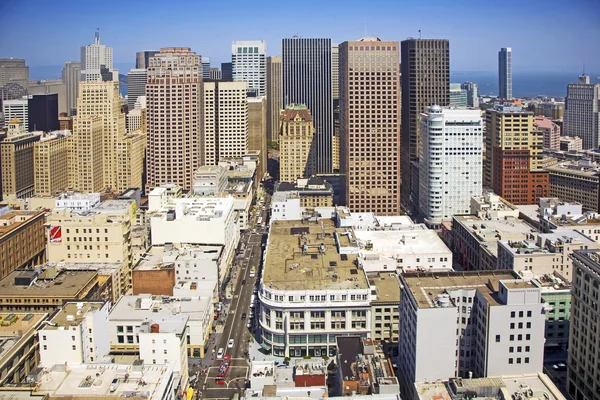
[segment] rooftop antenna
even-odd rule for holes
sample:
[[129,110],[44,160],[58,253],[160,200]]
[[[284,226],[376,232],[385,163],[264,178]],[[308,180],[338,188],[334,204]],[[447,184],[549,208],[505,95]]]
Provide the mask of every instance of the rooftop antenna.
[[418,31],[419,35],[419,39],[421,39],[421,30],[419,29]]

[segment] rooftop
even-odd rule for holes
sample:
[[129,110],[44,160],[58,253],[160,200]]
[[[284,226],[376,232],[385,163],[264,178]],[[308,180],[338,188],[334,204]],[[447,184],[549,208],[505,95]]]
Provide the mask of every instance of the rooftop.
[[15,211],[10,211],[0,216],[0,240],[11,233],[29,223],[33,219],[37,217],[43,217],[44,212],[40,211],[21,211],[13,210]]
[[158,246],[153,246],[144,254],[135,267],[136,270],[149,270],[174,267],[176,261],[180,259],[194,258],[200,260],[211,260],[218,261],[221,256],[223,250],[223,246],[211,245],[200,245],[174,244],[176,245]]
[[58,312],[54,314],[50,320],[54,325],[47,324],[43,329],[50,330],[55,330],[66,327],[79,326],[89,312],[91,314],[101,309],[106,304],[102,302],[70,302],[61,307]]
[[462,224],[467,230],[475,235],[479,241],[486,242],[484,241],[512,240],[527,239],[527,235],[536,232],[534,228],[527,224],[522,220],[510,218],[505,220],[482,220],[481,218],[471,215],[461,215],[452,217],[458,222]]
[[[75,298],[75,296],[95,279],[97,275],[97,271],[61,271],[51,272],[49,267],[40,275],[36,277],[35,272],[31,271],[16,270],[12,272],[0,281],[0,297],[24,297],[28,298],[37,297],[62,297]],[[15,284],[15,278],[31,282],[28,284]]]
[[0,313],[0,360],[2,360],[10,353],[17,350],[19,347],[19,341],[26,337],[29,332],[35,333],[35,329],[41,321],[45,319],[48,314],[42,313]]
[[180,313],[184,313],[190,316],[190,320],[202,320],[209,303],[213,302],[211,297],[182,298],[179,300],[174,297],[145,295],[123,295],[111,310],[109,319],[115,321],[151,321],[160,318],[175,316]]
[[274,221],[271,226],[266,253],[265,266],[262,280],[264,285],[281,290],[334,290],[365,289],[369,287],[364,273],[358,270],[356,254],[342,254],[338,252],[335,235],[343,238],[347,230],[335,228],[333,220],[321,219],[318,223],[297,221]]
[[286,109],[280,112],[280,121],[288,122],[293,121],[297,118],[299,118],[303,121],[310,122],[313,120],[311,112],[307,109],[306,105],[300,104],[293,104],[286,107]]
[[[521,375],[481,378],[472,379],[452,378],[448,383],[448,393],[453,398],[474,398],[478,399],[489,398],[517,399],[524,398],[535,400],[565,400],[565,398],[547,375],[540,373],[539,374]],[[438,399],[435,397],[424,397],[420,396],[420,400],[429,400]],[[420,384],[425,386],[428,384]]]
[[[513,280],[518,277],[512,270],[495,270],[497,271],[457,272],[446,272],[442,274],[431,274],[407,273],[402,276],[403,280],[407,284],[406,288],[410,291],[419,308],[435,308],[445,306],[443,298],[438,296],[446,294],[448,290],[456,290],[462,288],[476,289],[485,297],[490,305],[502,305],[498,301],[496,295],[499,288],[499,284],[500,280]],[[452,303],[452,299],[448,298],[445,300]]]
[[595,163],[588,160],[580,160],[576,161],[569,161],[563,162],[546,167],[545,169],[551,173],[561,173],[565,174],[574,175],[581,177],[591,178],[597,180],[600,172],[600,167]]
[[400,294],[399,281],[396,274],[388,273],[382,273],[367,277],[371,286],[375,286],[375,289],[377,293],[377,300],[373,301],[373,303],[382,302],[390,302],[399,303],[400,299]]
[[391,257],[396,258],[406,255],[433,254],[446,253],[450,254],[450,251],[439,237],[435,231],[427,229],[422,223],[401,227],[397,230],[376,231],[374,230],[355,230],[354,234],[359,244],[362,254],[374,253]]

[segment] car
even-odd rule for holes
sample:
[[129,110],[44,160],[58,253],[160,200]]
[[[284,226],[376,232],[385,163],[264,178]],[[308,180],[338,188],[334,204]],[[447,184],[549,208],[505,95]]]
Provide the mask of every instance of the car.
[[246,284],[246,279],[242,280],[241,284],[244,285]]
[[565,363],[557,363],[552,366],[553,369],[557,371],[564,371],[568,368],[567,367]]
[[247,327],[248,328],[250,329],[252,326],[252,322],[248,322]]
[[228,343],[227,347],[229,348],[233,348],[234,346],[234,339],[230,339],[228,342]]
[[219,348],[218,352],[217,353],[217,359],[222,359],[224,354],[224,350],[223,348]]
[[246,319],[247,314],[246,313],[242,313],[241,319],[244,320]]

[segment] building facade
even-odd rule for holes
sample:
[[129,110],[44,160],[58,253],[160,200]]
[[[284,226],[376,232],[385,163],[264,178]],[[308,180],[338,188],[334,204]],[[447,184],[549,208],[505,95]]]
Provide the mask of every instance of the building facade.
[[560,126],[547,117],[537,116],[536,115],[534,123],[538,130],[542,133],[543,137],[543,148],[553,150],[560,150],[560,144],[561,130]]
[[595,163],[585,160],[578,161],[569,161],[556,164],[545,168],[549,175],[549,196],[559,198],[564,202],[573,203],[581,203],[584,209],[594,211],[600,211],[599,204],[599,185],[600,167]]
[[418,187],[418,181],[413,185],[412,178],[418,178],[418,173],[413,173],[416,166],[411,163],[418,161],[420,113],[425,112],[425,108],[432,105],[449,106],[450,62],[449,41],[444,39],[417,39],[411,38],[401,42],[401,119],[402,123],[401,132],[401,203],[408,208],[418,207],[419,199],[411,199],[411,193],[418,194],[418,190],[413,192],[412,187]]
[[252,41],[234,41],[232,45],[232,77],[234,82],[246,82],[248,91],[254,93],[255,96],[266,96],[267,92],[266,67],[267,58],[266,55],[266,42],[262,40],[256,40]]
[[4,117],[4,123],[3,127],[8,127],[9,122],[15,119],[20,120],[23,124],[24,130],[29,133],[29,111],[28,100],[26,96],[18,99],[6,100],[2,102]]
[[258,176],[262,179],[266,171],[267,165],[267,101],[266,97],[248,97],[247,101],[248,105],[248,151],[258,153],[260,158],[259,166],[260,170]]
[[594,149],[600,147],[600,84],[591,84],[589,76],[581,75],[578,83],[569,84],[567,88],[567,96],[565,102],[563,130],[565,135],[574,137],[577,136],[581,138],[583,142],[583,149]]
[[34,168],[34,149],[35,143],[39,141],[41,137],[41,133],[31,133],[24,130],[21,120],[14,119],[9,122],[7,136],[0,143],[0,169],[2,189],[2,193],[4,197],[24,198],[33,196],[34,192],[35,179]]
[[317,140],[315,144],[316,152],[316,169],[318,173],[332,173],[333,132],[332,64],[331,49],[331,39],[314,39],[293,37],[295,38],[282,40],[282,108],[290,104],[305,104],[312,113]]
[[83,192],[102,192],[104,188],[103,157],[103,119],[99,116],[84,116],[76,115],[73,120],[74,121],[71,151],[69,162],[69,186],[76,190]]
[[147,80],[147,69],[131,69],[127,75],[127,105],[129,111],[134,110],[137,99],[141,96],[145,96],[145,88]]
[[3,279],[16,269],[25,268],[31,268],[44,262],[46,258],[45,239],[44,227],[45,219],[44,213],[40,211],[10,211],[0,217],[0,279]]
[[499,87],[499,98],[509,100],[513,98],[512,91],[512,52],[511,48],[501,48],[498,54],[498,65]]
[[[201,58],[188,48],[164,48],[150,59],[146,89],[147,105],[148,140],[146,167],[147,172],[146,191],[166,183],[174,183],[188,191],[191,187],[194,170],[204,164],[203,139],[203,110],[202,73]],[[167,98],[170,106],[163,106]]]
[[281,56],[272,56],[267,57],[266,68],[267,92],[267,133],[269,141],[278,141],[279,137],[279,118],[280,112],[283,107],[282,94],[282,60]]
[[34,190],[36,196],[51,196],[59,192],[66,190],[69,186],[69,156],[71,152],[72,140],[72,136],[70,131],[56,131],[41,137],[39,141],[34,144]]
[[44,94],[35,94],[28,96],[28,125],[32,131],[36,131],[49,132],[59,130],[58,114],[59,116],[58,94],[54,93],[46,93]]
[[311,111],[304,105],[290,105],[280,112],[280,132],[278,141],[280,150],[280,173],[279,180],[282,182],[293,182],[299,178],[309,177],[316,173],[316,143],[314,121]]
[[461,84],[457,83],[450,83],[449,93],[450,101],[449,105],[452,107],[468,107],[468,94],[466,89],[463,89]]
[[144,51],[136,52],[136,64],[135,68],[138,69],[146,69],[149,67],[150,63],[150,58],[154,56],[154,55],[159,52],[155,50],[152,50],[148,51]]
[[86,46],[81,46],[81,81],[102,81],[113,80],[118,82],[118,70],[113,69],[113,49],[100,43],[100,37],[98,29],[95,33],[94,43]]
[[476,83],[472,82],[465,82],[461,84],[461,88],[467,92],[467,106],[470,107],[478,108],[479,107],[479,103],[478,86]]

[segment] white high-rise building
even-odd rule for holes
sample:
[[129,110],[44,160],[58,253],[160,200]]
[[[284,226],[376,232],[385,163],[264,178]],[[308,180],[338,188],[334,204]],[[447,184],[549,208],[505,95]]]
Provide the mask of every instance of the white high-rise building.
[[28,98],[26,97],[21,99],[7,100],[3,100],[3,110],[5,123],[4,124],[5,129],[11,120],[18,119],[22,122],[25,132],[29,132],[29,128],[28,121],[29,117]]
[[591,84],[588,76],[581,75],[578,83],[569,84],[567,88],[567,95],[565,103],[563,131],[566,136],[574,137],[579,136],[583,142],[583,149],[594,149],[600,147],[600,84]]
[[131,110],[135,109],[135,104],[137,99],[141,96],[145,96],[145,89],[147,77],[147,69],[131,69],[127,75],[128,79],[127,84],[127,101],[128,109]]
[[113,49],[100,43],[99,31],[95,31],[94,43],[86,46],[81,46],[81,81],[97,81],[118,80],[118,70],[113,69]]
[[253,41],[234,41],[232,45],[232,69],[233,81],[238,82],[246,82],[248,85],[248,92],[256,92],[256,96],[266,96],[266,42],[262,40],[255,40]]
[[451,219],[454,214],[468,214],[470,210],[470,201],[472,197],[482,195],[482,175],[483,123],[479,110],[453,109],[448,109],[437,106],[430,106],[427,113],[421,114],[420,157],[420,182],[419,189],[420,213],[424,216],[426,224],[431,227],[438,227],[442,221]]
[[81,78],[81,63],[69,61],[65,63],[62,72],[62,80],[66,87],[66,103],[67,113],[70,115],[74,115],[76,110],[78,93],[79,87],[79,82]]

